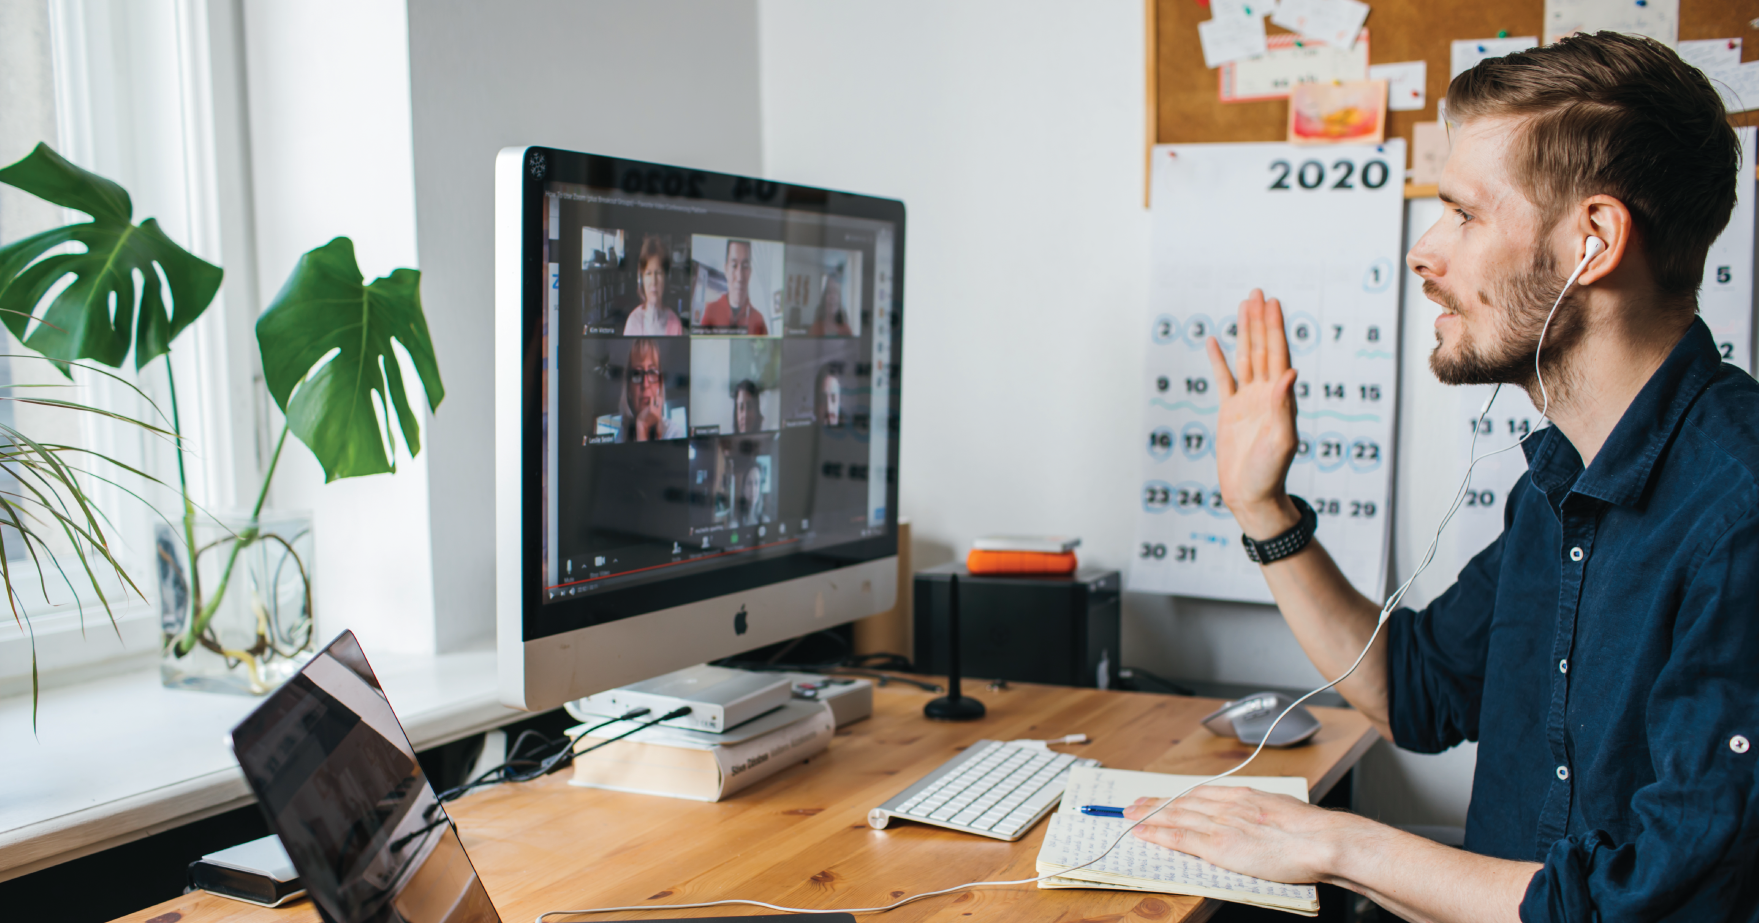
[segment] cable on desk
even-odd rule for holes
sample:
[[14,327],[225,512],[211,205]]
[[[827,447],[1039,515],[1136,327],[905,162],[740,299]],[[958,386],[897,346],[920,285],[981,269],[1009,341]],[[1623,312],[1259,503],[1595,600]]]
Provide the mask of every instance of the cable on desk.
[[[443,792],[436,799],[442,803],[451,801],[479,787],[506,782],[531,781],[569,765],[576,756],[590,752],[666,721],[685,716],[691,712],[689,705],[681,707],[578,752],[573,749],[580,740],[595,731],[615,723],[633,720],[649,713],[650,709],[643,707],[632,710],[619,717],[607,720],[581,731],[572,737],[551,739],[531,730],[523,731],[509,749],[509,758],[471,781]],[[520,753],[528,736],[541,740],[538,748],[531,756],[521,758]],[[550,754],[539,758],[537,754],[554,749]]]
[[[1162,802],[1142,818],[1124,829],[1101,853],[1085,863],[1050,874],[1025,879],[975,882],[907,897],[887,905],[863,908],[792,908],[746,899],[731,899],[701,903],[613,907],[547,912],[536,917],[536,923],[547,923],[546,917],[663,909],[693,909],[732,905],[748,905],[789,913],[882,913],[923,899],[977,888],[1031,884],[1094,865],[1110,853],[1137,827],[1198,787],[1235,775],[1258,757],[1276,728],[1286,716],[1313,696],[1337,686],[1357,670],[1376,641],[1384,626],[1418,576],[1428,568],[1434,559],[1441,535],[1465,501],[1472,472],[1480,461],[1515,448],[1539,430],[1534,430],[1511,445],[1481,455],[1476,454],[1477,435],[1500,389],[1499,384],[1481,408],[1469,447],[1470,464],[1451,505],[1441,520],[1419,564],[1410,577],[1386,598],[1379,612],[1376,625],[1360,654],[1343,674],[1301,696],[1284,709],[1272,723],[1258,745],[1247,758],[1229,770],[1196,783]],[[1552,310],[1554,314],[1563,297],[1561,293]],[[1542,408],[1542,417],[1549,404]]]

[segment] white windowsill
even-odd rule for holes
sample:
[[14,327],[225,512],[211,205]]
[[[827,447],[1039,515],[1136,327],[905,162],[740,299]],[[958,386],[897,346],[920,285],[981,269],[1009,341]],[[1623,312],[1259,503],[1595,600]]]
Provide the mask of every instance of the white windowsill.
[[[251,697],[172,690],[161,687],[156,660],[150,667],[43,691],[38,716],[39,737],[32,739],[30,694],[0,698],[0,875],[0,882],[250,803],[252,798],[227,744],[231,728],[262,701]],[[493,649],[433,656],[377,656],[371,662],[418,751],[517,720],[526,714],[498,703]]]

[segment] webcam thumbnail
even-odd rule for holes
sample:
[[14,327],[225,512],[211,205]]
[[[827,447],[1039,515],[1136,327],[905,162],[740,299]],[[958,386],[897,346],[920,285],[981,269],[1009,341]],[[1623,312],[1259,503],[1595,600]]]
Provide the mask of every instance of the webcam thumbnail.
[[[776,436],[770,432],[692,440],[690,445],[689,473],[692,535],[744,529],[727,540],[726,544],[748,544],[768,536],[770,523],[775,519],[778,473]],[[704,547],[708,547],[708,538],[703,538]]]
[[787,284],[785,293],[786,333],[790,336],[835,337],[859,337],[862,331],[862,255],[860,251],[789,244],[786,250],[785,263]]
[[690,305],[691,328],[695,333],[764,336],[780,335],[784,271],[784,247],[780,242],[696,234],[691,236],[691,259],[695,269]]
[[681,336],[689,332],[686,321],[686,294],[689,290],[689,260],[674,246],[673,235],[583,227],[581,256],[584,279],[585,331],[586,335]]
[[633,337],[629,338],[583,340],[583,406],[588,430],[584,442],[590,445],[678,439],[686,437],[690,399],[689,342],[687,338]]
[[690,422],[692,436],[752,433],[780,428],[782,402],[782,352],[780,339],[744,337],[711,338],[699,337],[692,341]]

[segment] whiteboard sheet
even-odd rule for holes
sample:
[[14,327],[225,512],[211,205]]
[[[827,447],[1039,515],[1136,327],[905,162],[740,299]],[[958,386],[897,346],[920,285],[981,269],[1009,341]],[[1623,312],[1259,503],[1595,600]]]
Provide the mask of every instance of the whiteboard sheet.
[[1405,147],[1399,138],[1382,145],[1306,149],[1280,144],[1165,145],[1154,148],[1151,305],[1144,332],[1148,359],[1142,384],[1144,449],[1137,544],[1129,575],[1131,590],[1271,603],[1265,581],[1239,545],[1240,529],[1219,498],[1212,441],[1218,401],[1203,343],[1216,334],[1232,364],[1236,306],[1254,286],[1282,300],[1297,379],[1298,429],[1302,445],[1286,483],[1321,513],[1318,537],[1356,588],[1372,598],[1383,596],[1396,388]]
[[1737,128],[1743,157],[1736,184],[1737,200],[1728,225],[1709,250],[1699,298],[1700,313],[1716,338],[1726,360],[1750,372],[1754,370],[1751,352],[1752,338],[1755,208],[1755,145],[1759,140],[1759,129],[1750,126]]

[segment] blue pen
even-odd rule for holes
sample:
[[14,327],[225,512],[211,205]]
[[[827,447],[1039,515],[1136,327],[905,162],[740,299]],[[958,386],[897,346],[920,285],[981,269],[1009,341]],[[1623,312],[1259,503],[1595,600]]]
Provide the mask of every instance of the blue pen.
[[1124,808],[1100,805],[1085,805],[1080,807],[1079,812],[1087,816],[1099,817],[1124,818]]

